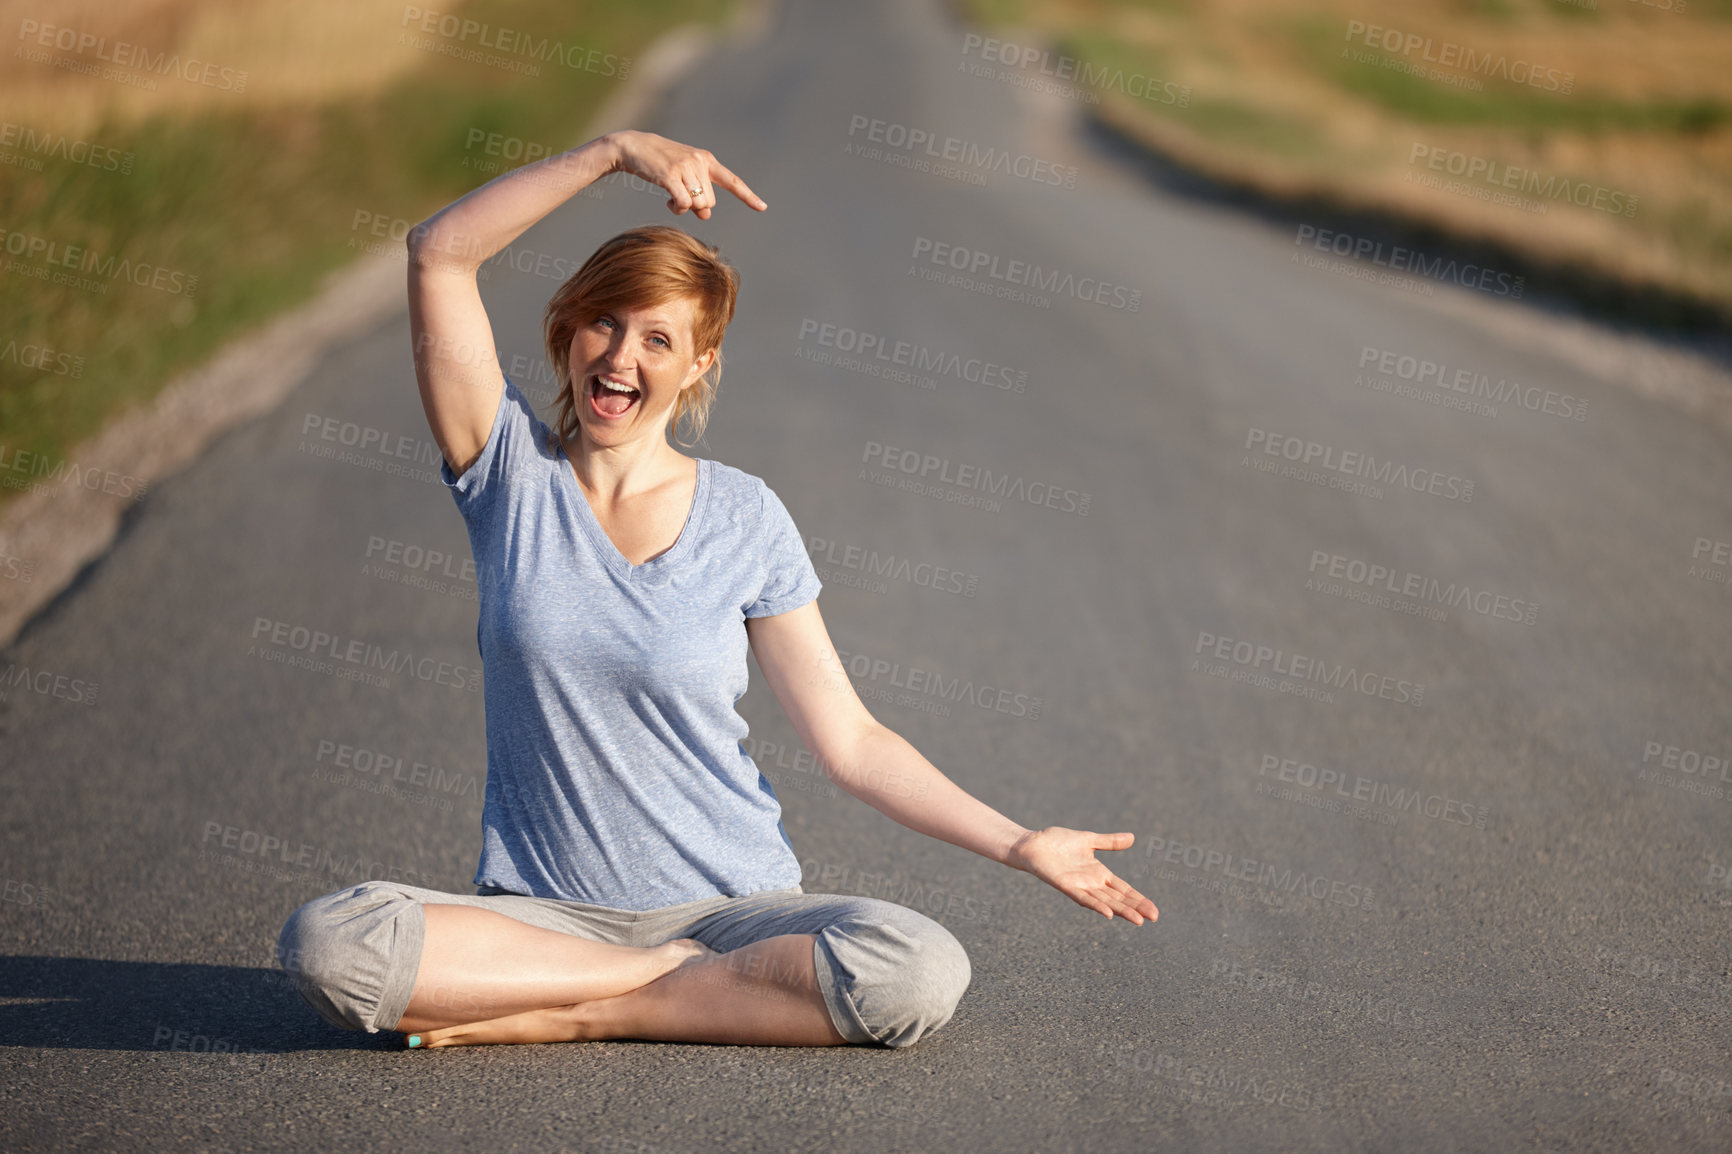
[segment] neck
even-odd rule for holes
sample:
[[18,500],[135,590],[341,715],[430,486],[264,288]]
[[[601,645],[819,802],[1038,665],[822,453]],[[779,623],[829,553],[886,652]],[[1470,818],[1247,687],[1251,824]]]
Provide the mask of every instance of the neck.
[[611,446],[600,446],[589,440],[580,428],[575,437],[562,441],[567,457],[581,485],[588,491],[611,500],[628,497],[655,487],[680,471],[689,459],[667,443],[664,436],[645,437]]

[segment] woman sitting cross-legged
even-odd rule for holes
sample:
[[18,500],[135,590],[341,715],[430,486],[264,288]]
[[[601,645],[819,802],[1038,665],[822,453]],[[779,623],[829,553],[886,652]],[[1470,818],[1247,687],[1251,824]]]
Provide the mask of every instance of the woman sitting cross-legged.
[[466,523],[476,563],[488,765],[476,894],[370,881],[311,901],[294,912],[279,937],[279,960],[309,1004],[341,1028],[406,1033],[410,1047],[622,1038],[764,1045],[910,1044],[948,1021],[971,979],[968,957],[954,935],[921,912],[862,896],[806,894],[776,796],[740,743],[748,728],[734,708],[748,686],[748,648],[805,745],[839,786],[903,825],[1035,875],[1087,908],[1142,924],[1156,907],[1094,857],[1129,847],[1132,834],[1024,828],[963,791],[863,707],[844,672],[815,602],[821,585],[786,506],[756,475],[675,449],[667,436],[683,417],[701,434],[739,282],[714,248],[669,225],[634,229],[607,240],[554,295],[545,312],[546,345],[560,387],[550,427],[500,369],[475,274],[483,262],[596,178],[622,170],[667,189],[671,211],[709,219],[721,187],[761,213],[767,205],[710,153],[643,132],[617,132],[509,173],[455,201],[411,232],[408,282],[414,363],[425,413],[445,459],[442,474]]

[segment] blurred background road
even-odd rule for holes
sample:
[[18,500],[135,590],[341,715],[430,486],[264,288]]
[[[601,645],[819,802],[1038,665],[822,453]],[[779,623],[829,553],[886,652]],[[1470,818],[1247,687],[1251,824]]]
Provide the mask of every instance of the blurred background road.
[[[638,125],[712,150],[770,202],[678,223],[718,245],[744,276],[717,406],[701,454],[762,476],[790,507],[826,585],[819,603],[867,706],[972,793],[1024,824],[1135,832],[1136,846],[1105,859],[1161,907],[1154,925],[1102,920],[1027,876],[900,828],[825,782],[757,676],[741,707],[812,891],[870,893],[923,909],[958,934],[975,965],[972,987],[949,1026],[904,1052],[609,1044],[402,1052],[394,1035],[345,1035],[315,1017],[274,971],[274,939],[295,905],[368,876],[469,889],[486,770],[480,695],[455,684],[478,662],[468,546],[417,405],[404,314],[334,348],[276,410],[233,431],[135,505],[113,547],[0,653],[5,902],[0,903],[0,1144],[9,1149],[998,1150],[1723,1150],[1732,1114],[1729,710],[1732,434],[1688,393],[1720,372],[1690,353],[1532,304],[1542,256],[1390,225],[1389,206],[1245,205],[1146,157],[1064,85],[1064,49],[1005,63],[1007,34],[934,3],[772,5],[751,31],[721,36]],[[483,287],[504,363],[530,393],[549,394],[537,329],[546,297],[603,238],[667,216],[659,194],[613,178],[553,214],[489,267]],[[325,242],[359,248],[426,212],[326,189]],[[372,646],[390,672],[311,654],[314,633]],[[541,137],[459,117],[445,142],[497,131],[502,156]],[[1713,314],[1680,273],[1665,291],[1677,318]]]

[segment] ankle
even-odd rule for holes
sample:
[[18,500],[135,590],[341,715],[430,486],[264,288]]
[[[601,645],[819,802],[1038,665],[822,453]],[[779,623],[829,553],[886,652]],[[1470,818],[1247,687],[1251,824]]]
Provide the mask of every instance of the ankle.
[[606,1004],[614,999],[601,999],[576,1004],[566,1008],[563,1015],[569,1024],[571,1041],[582,1042],[607,1040],[614,1036],[610,1029],[611,1018]]

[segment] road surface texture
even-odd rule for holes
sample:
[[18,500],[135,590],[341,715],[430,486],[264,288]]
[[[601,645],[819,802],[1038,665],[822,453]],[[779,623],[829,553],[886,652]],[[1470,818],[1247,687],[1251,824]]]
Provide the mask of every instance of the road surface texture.
[[[897,826],[816,774],[757,671],[741,706],[812,891],[872,893],[930,912],[967,946],[974,980],[953,1021],[911,1049],[775,1049],[627,1043],[405,1051],[396,1035],[349,1035],[318,1020],[275,971],[274,938],[298,903],[371,876],[468,892],[479,847],[484,738],[468,545],[417,406],[404,315],[331,353],[288,401],[148,492],[113,548],[4,652],[0,1054],[5,1149],[696,1151],[1724,1150],[1729,1141],[1732,770],[1727,434],[1474,314],[1524,315],[1497,269],[1476,289],[1329,250],[1339,222],[1273,221],[1165,190],[1079,128],[1082,106],[983,60],[937,5],[789,4],[755,39],[723,45],[679,81],[645,127],[712,149],[770,202],[678,222],[721,246],[744,280],[705,455],[761,476],[786,500],[826,584],[820,605],[868,706],[965,788],[1024,824],[1135,832],[1135,848],[1103,857],[1160,905],[1158,924],[1105,920],[1025,875]],[[538,319],[559,278],[616,230],[669,219],[658,195],[613,180],[526,233],[483,284],[503,358],[529,390],[547,393]],[[331,659],[357,640],[395,671]],[[335,638],[315,669],[296,666],[317,631]]]

